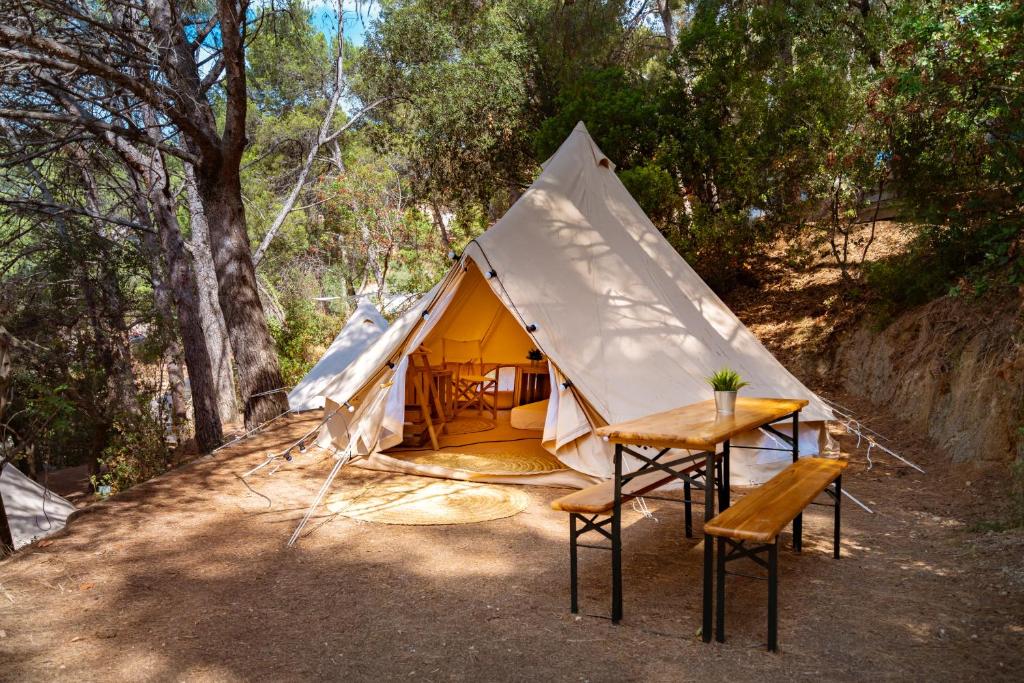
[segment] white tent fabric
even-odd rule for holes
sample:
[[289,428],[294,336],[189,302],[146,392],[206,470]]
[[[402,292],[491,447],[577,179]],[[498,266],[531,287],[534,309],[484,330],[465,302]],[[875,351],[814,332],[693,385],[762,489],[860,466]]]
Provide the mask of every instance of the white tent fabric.
[[15,550],[54,533],[65,527],[67,518],[76,509],[72,504],[23,474],[16,467],[0,460],[0,497],[10,530]]
[[[356,403],[355,412],[327,428],[335,445],[362,455],[397,444],[401,439],[405,360],[446,314],[460,287],[484,281],[523,331],[535,326],[528,339],[548,357],[553,387],[542,444],[568,466],[587,475],[606,478],[612,474],[612,448],[593,435],[594,427],[622,421],[710,398],[706,376],[728,365],[750,382],[748,396],[805,398],[811,403],[802,411],[801,453],[816,453],[826,435],[823,422],[834,418],[829,407],[782,366],[667,242],[623,186],[581,122],[545,165],[542,173],[501,220],[468,246],[451,274],[393,327],[361,360],[324,389],[330,404]],[[735,451],[732,461],[733,483],[760,483],[781,467],[770,451]],[[774,446],[765,434],[755,433],[741,437],[749,445]],[[381,393],[397,397],[388,402]]]
[[365,352],[367,348],[381,336],[388,327],[387,322],[372,303],[364,298],[359,301],[356,308],[323,356],[309,372],[288,394],[289,408],[295,412],[319,409],[324,406],[324,388],[353,362]]

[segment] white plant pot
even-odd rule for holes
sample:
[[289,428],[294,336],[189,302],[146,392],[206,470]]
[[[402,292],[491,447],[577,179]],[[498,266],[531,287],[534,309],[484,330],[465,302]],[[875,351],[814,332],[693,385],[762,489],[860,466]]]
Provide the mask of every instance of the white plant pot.
[[715,391],[714,394],[717,413],[723,415],[733,415],[735,411],[735,406],[737,395],[737,391]]

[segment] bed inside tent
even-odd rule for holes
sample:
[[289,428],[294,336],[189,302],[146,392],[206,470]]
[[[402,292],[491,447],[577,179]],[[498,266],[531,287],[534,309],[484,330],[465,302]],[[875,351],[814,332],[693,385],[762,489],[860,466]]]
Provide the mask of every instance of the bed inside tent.
[[595,480],[569,468],[543,446],[542,440],[553,377],[547,358],[530,359],[540,354],[514,313],[496,297],[483,274],[472,260],[467,260],[461,281],[442,316],[410,355],[404,383],[405,419],[403,440],[399,445],[370,455],[357,463],[365,467],[455,479],[495,483],[521,483],[580,486]]

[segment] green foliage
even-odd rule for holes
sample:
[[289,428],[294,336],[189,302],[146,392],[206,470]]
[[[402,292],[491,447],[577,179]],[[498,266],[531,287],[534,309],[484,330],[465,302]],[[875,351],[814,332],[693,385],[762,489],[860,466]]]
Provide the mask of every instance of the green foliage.
[[992,275],[1018,285],[1024,277],[1024,255],[1020,248],[1020,235],[1024,227],[1024,49],[1024,7],[1018,2],[926,0],[901,4],[896,12],[888,70],[868,97],[875,119],[890,135],[893,169],[910,210],[923,226],[923,236],[953,234],[952,247],[965,250],[961,259],[940,253],[951,242],[942,238],[933,244],[947,282],[962,276],[973,281],[972,288],[987,287]]
[[315,302],[309,299],[295,297],[287,299],[284,305],[285,318],[281,323],[272,322],[270,328],[277,350],[283,379],[287,387],[295,386],[323,354],[333,338],[340,329],[345,319],[326,315],[317,311]]
[[165,440],[165,427],[161,422],[148,415],[125,414],[117,417],[112,424],[111,436],[99,459],[100,474],[90,476],[94,488],[108,484],[114,493],[125,490],[165,472],[171,465],[170,453]]
[[729,368],[722,368],[706,379],[715,391],[737,391],[745,386],[749,386],[748,382],[742,380],[741,376],[735,371]]

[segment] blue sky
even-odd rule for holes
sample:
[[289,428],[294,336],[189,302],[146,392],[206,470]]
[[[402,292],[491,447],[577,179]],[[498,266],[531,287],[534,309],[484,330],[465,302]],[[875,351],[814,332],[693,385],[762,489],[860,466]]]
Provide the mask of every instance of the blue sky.
[[[371,23],[379,15],[379,6],[375,3],[361,2],[357,3],[353,0],[344,0],[345,20],[345,39],[355,45],[362,45],[365,39],[365,35]],[[336,6],[334,2],[322,0],[312,0],[309,5],[312,14],[311,23],[329,37],[333,37],[336,32]]]

